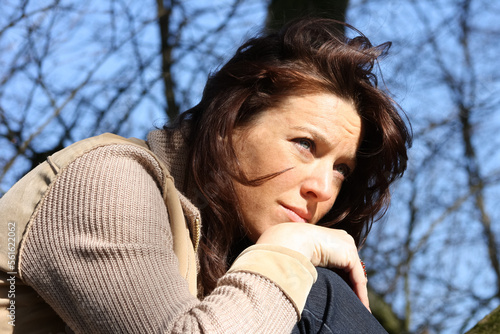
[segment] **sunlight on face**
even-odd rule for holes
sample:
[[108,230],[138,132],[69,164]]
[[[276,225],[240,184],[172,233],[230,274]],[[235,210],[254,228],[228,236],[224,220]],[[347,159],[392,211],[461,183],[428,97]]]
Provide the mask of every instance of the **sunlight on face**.
[[340,190],[343,180],[354,170],[356,162],[356,153],[361,140],[362,125],[360,117],[352,104],[328,93],[320,93],[308,95],[288,97],[280,106],[265,111],[249,125],[237,129],[233,137],[234,145],[242,170],[250,180],[258,178],[275,172],[286,171],[258,186],[247,186],[235,181],[235,188],[246,228],[253,242],[269,227],[284,222],[306,222],[315,224],[331,209]]

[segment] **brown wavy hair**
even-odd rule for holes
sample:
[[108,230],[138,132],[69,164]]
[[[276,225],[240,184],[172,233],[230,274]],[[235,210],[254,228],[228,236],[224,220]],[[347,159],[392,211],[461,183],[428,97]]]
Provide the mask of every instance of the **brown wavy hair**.
[[407,149],[411,144],[411,135],[400,114],[401,110],[385,89],[378,88],[377,77],[374,72],[379,58],[387,53],[391,43],[373,46],[365,36],[349,25],[344,26],[360,35],[350,39],[337,29],[339,22],[329,19],[306,18],[291,22],[278,32],[267,33],[251,39],[241,46],[227,63],[209,77],[200,104],[180,115],[177,125],[187,123],[191,163],[191,174],[201,195],[202,233],[199,250],[201,295],[206,295],[215,288],[217,279],[227,271],[232,248],[244,239],[243,221],[238,206],[232,179],[251,185],[258,185],[284,171],[278,171],[271,175],[265,175],[257,180],[247,180],[239,169],[231,139],[234,129],[249,124],[261,113],[280,104],[288,96],[322,92],[331,93],[347,101],[352,101],[363,122],[364,135],[357,154],[357,166],[351,176],[345,181],[333,207],[318,224],[343,229],[353,236],[358,246],[362,245],[374,221],[385,213],[390,200],[389,185],[396,179],[402,176],[406,167]]

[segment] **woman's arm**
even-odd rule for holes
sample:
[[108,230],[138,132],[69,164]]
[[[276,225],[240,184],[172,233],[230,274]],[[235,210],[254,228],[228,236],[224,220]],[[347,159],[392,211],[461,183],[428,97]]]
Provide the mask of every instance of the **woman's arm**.
[[[23,279],[38,292],[74,331],[88,333],[142,333],[157,332],[194,333],[199,332],[222,333],[240,332],[257,333],[261,332],[276,333],[290,331],[297,320],[297,312],[289,298],[276,284],[262,275],[241,270],[229,273],[222,277],[213,293],[202,301],[190,295],[186,281],[179,275],[177,260],[172,248],[172,239],[167,212],[160,189],[161,170],[150,156],[142,150],[128,145],[114,145],[95,149],[79,158],[65,169],[51,187],[27,233],[20,257],[20,266]],[[299,283],[298,287],[307,296],[310,283]],[[290,262],[297,261],[289,257]]]

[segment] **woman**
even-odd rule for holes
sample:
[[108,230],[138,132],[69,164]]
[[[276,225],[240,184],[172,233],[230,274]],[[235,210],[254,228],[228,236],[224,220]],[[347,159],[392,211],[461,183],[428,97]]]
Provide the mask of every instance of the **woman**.
[[[79,142],[53,156],[17,184],[0,201],[3,223],[16,228],[15,262],[9,256],[8,246],[1,244],[7,255],[1,262],[6,290],[15,279],[16,293],[28,301],[15,310],[16,329],[45,332],[67,329],[83,333],[154,332],[277,333],[298,332],[371,333],[384,332],[368,311],[366,279],[358,252],[374,219],[389,202],[389,184],[404,173],[409,134],[391,98],[377,87],[372,67],[388,46],[372,47],[365,37],[348,39],[334,29],[336,22],[324,19],[302,19],[286,26],[281,32],[254,38],[243,45],[229,62],[209,78],[200,104],[183,114],[175,126],[150,132],[147,143],[106,135]],[[333,271],[322,268],[336,268],[348,274],[349,288]],[[3,298],[7,307],[13,299]]]

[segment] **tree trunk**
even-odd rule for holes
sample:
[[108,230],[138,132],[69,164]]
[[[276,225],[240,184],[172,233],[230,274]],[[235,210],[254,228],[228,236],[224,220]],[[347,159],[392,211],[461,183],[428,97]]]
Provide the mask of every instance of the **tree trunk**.
[[493,311],[475,325],[470,331],[466,332],[466,334],[479,334],[496,333],[500,333],[500,306]]
[[268,10],[267,27],[271,29],[278,29],[285,23],[296,18],[304,16],[316,16],[334,19],[344,22],[345,20],[348,3],[348,0],[272,0],[269,5]]
[[171,73],[173,46],[169,43],[170,33],[170,19],[173,4],[168,4],[165,6],[164,0],[157,0],[158,24],[160,32],[161,42],[162,65],[164,89],[165,96],[167,104],[167,111],[166,111],[169,121],[173,121],[179,114],[179,107],[176,101],[174,88],[175,86]]

